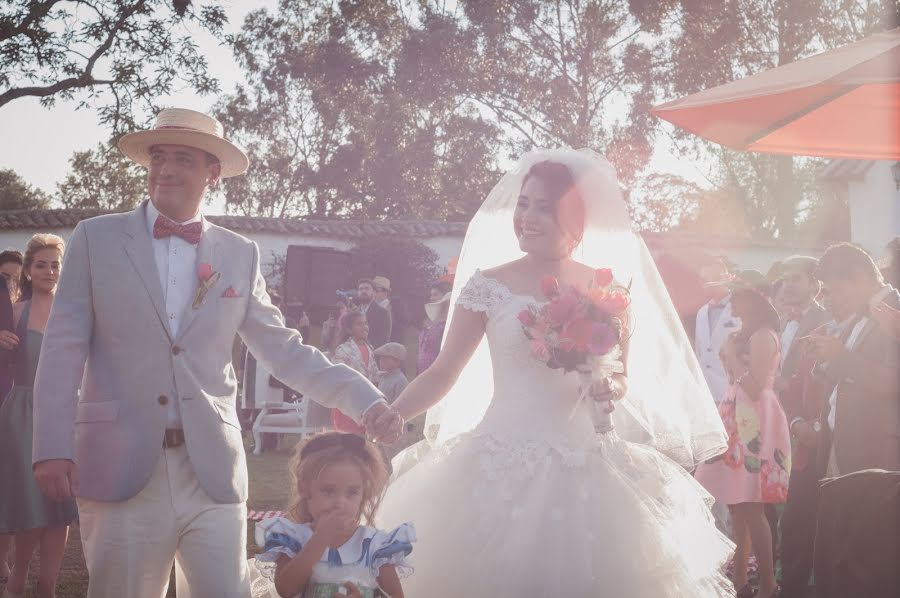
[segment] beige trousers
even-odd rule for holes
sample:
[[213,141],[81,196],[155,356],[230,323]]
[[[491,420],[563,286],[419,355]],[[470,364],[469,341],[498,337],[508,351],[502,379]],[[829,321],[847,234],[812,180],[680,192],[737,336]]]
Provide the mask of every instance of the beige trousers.
[[217,504],[206,494],[197,481],[185,447],[164,449],[149,481],[139,494],[124,502],[106,502],[78,499],[81,535],[89,576],[88,598],[163,598],[167,592],[173,561],[176,567],[176,589],[178,598],[247,598],[250,594],[246,549],[246,504]]

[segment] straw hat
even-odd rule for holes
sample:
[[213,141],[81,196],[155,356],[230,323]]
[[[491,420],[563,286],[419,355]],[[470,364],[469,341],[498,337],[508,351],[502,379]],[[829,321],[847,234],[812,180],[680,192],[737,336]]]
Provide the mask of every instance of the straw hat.
[[221,166],[221,176],[225,178],[243,174],[249,166],[248,158],[242,149],[225,139],[222,124],[211,116],[192,110],[177,108],[171,108],[160,111],[153,129],[130,133],[119,139],[118,146],[125,155],[135,162],[146,167],[150,165],[150,148],[155,145],[181,145],[195,148],[205,151],[219,159]]
[[428,303],[424,306],[426,314],[431,321],[438,321],[441,315],[445,315],[449,310],[449,306],[451,297],[451,293],[447,292],[438,302]]
[[372,280],[373,286],[377,288],[379,287],[389,291],[391,290],[391,284],[390,280],[386,277],[382,276],[375,276]]
[[393,357],[402,362],[406,360],[407,355],[407,351],[404,345],[396,342],[389,342],[376,349],[374,353],[376,357]]

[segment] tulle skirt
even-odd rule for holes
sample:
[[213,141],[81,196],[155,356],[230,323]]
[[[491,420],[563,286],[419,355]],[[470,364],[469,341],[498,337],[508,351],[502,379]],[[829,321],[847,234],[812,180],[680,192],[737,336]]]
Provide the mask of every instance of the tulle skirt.
[[419,538],[410,560],[415,572],[403,582],[406,596],[452,597],[691,598],[734,596],[733,586],[722,571],[733,550],[733,544],[716,529],[710,510],[712,499],[684,469],[651,448],[626,442],[613,433],[597,437],[596,446],[584,450],[552,448],[541,440],[506,437],[475,431],[430,452],[411,466],[400,455],[394,464],[398,477],[390,484],[378,515],[380,527],[413,521]]

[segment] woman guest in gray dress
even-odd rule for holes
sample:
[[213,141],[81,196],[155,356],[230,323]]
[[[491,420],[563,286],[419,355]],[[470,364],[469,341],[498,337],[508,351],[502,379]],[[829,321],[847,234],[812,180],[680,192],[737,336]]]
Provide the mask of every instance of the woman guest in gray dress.
[[0,348],[14,353],[13,387],[0,408],[0,481],[0,533],[15,535],[15,561],[6,586],[6,596],[18,598],[23,595],[33,552],[39,547],[40,571],[34,595],[42,598],[53,597],[67,538],[68,526],[78,518],[74,499],[57,502],[45,497],[38,488],[32,473],[32,389],[43,337],[57,285],[64,248],[64,241],[55,235],[39,234],[31,238],[26,249],[21,284],[32,291],[30,300],[14,305],[15,335],[0,337]]

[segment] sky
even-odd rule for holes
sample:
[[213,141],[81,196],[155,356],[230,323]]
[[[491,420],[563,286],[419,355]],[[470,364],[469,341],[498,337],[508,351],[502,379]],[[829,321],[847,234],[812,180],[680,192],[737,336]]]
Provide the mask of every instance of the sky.
[[[59,101],[52,109],[43,108],[36,98],[26,97],[12,101],[0,110],[0,168],[11,168],[32,185],[50,193],[55,192],[57,183],[63,180],[68,171],[70,158],[74,152],[91,148],[109,138],[109,130],[100,125],[96,113],[89,108],[76,109],[78,103]],[[241,72],[230,50],[200,30],[195,37],[200,50],[207,58],[211,74],[220,80],[220,90],[230,92],[242,79]],[[654,171],[672,172],[706,187],[703,175],[692,162],[677,156],[665,136],[660,135],[649,168]],[[229,18],[226,31],[237,33],[247,13],[259,8],[274,9],[278,0],[224,0]],[[216,96],[201,97],[188,90],[175,93],[162,100],[159,104],[209,111],[217,100]],[[224,201],[220,199],[207,208],[208,213],[224,213]]]

